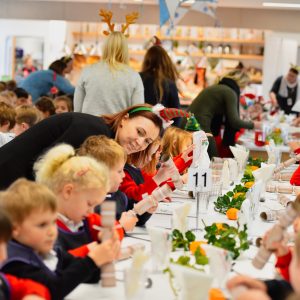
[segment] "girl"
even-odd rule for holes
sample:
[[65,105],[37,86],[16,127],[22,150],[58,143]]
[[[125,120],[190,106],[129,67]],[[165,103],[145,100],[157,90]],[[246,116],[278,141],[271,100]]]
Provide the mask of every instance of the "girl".
[[[104,200],[106,195],[109,190],[109,184],[108,171],[106,167],[92,158],[88,157],[77,157],[73,148],[68,145],[60,145],[51,149],[36,163],[34,168],[36,172],[36,181],[44,184],[50,188],[57,196],[58,202],[58,218],[57,222],[59,234],[58,235],[58,243],[63,249],[68,251],[75,256],[85,257],[89,252],[97,243],[99,239],[99,232],[93,226],[101,226],[101,219],[99,215],[93,213],[95,206],[101,204]],[[124,234],[123,229],[119,227],[118,233],[121,240]]]
[[56,114],[68,112],[72,112],[73,110],[73,106],[72,102],[68,96],[59,96],[54,99],[55,112]]

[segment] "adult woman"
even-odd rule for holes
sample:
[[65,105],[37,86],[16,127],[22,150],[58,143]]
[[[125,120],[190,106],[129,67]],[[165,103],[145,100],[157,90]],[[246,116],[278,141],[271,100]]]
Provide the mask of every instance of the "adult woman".
[[131,69],[128,65],[129,58],[128,53],[128,46],[125,35],[120,32],[111,32],[104,44],[103,53],[101,62],[92,65],[84,69],[75,90],[74,103],[74,111],[88,113],[94,115],[110,114],[124,109],[135,104],[144,103],[143,89],[143,85],[138,73]]
[[86,138],[92,135],[104,135],[108,137],[113,138],[122,146],[129,155],[145,150],[158,136],[162,126],[162,120],[156,114],[149,110],[150,105],[137,105],[126,109],[113,115],[106,115],[102,117],[103,118],[81,113],[67,113],[55,115],[38,123],[0,149],[0,188],[5,188],[10,185],[13,181],[20,177],[26,177],[33,180],[32,166],[35,161],[44,151],[57,144],[62,143],[67,143],[77,148],[81,145]]
[[62,92],[66,94],[74,94],[74,88],[66,78],[64,78],[66,67],[67,69],[67,64],[60,60],[56,60],[50,65],[48,70],[42,70],[31,73],[30,75],[21,82],[19,86],[28,92],[32,97],[32,101],[35,103],[39,97],[47,95],[51,93],[51,88],[53,91],[53,87],[55,87],[57,92]]
[[[224,154],[229,154],[228,147],[230,145],[234,145],[235,141],[235,133],[241,128],[251,129],[260,127],[260,122],[247,122],[240,119],[239,114],[239,106],[240,88],[244,88],[249,81],[249,77],[244,73],[239,70],[233,70],[223,77],[218,84],[209,87],[203,90],[193,101],[187,111],[193,112],[201,127],[205,132],[212,133],[214,137],[220,136],[220,130],[222,125],[225,125],[221,148]],[[219,156],[215,139],[213,137],[209,137],[209,145],[208,152],[210,157]]]
[[[143,62],[141,76],[144,86],[144,90],[145,102],[154,105],[160,103],[166,107],[170,107],[179,108],[180,106],[177,87],[175,83],[179,75],[175,67],[167,53],[161,46],[155,45],[148,49]],[[178,124],[178,120],[174,119],[175,124]]]

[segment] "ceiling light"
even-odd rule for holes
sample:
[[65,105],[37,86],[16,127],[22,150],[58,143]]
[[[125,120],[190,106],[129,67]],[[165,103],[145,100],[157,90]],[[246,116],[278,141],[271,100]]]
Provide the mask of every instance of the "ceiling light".
[[294,3],[285,3],[269,2],[263,2],[263,6],[267,7],[271,7],[286,8],[300,8],[300,4]]

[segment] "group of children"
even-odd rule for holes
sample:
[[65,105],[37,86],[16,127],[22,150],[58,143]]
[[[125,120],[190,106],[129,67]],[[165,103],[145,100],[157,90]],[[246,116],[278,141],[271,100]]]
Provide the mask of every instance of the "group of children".
[[[46,118],[54,114],[56,114],[73,111],[73,107],[72,100],[67,96],[57,96],[56,98],[52,99],[46,96],[40,97],[37,102],[33,105],[31,97],[24,89],[15,87],[14,90],[6,90],[0,91],[0,147],[8,142],[41,120]],[[3,90],[6,86],[1,85]]]
[[[101,277],[101,266],[117,259],[120,255],[120,245],[125,233],[132,230],[137,225],[145,224],[157,207],[157,203],[168,197],[174,188],[170,175],[178,170],[183,174],[192,161],[192,133],[176,128],[169,128],[161,141],[157,141],[152,145],[147,158],[138,168],[129,163],[125,150],[116,142],[104,136],[89,136],[77,151],[67,144],[60,144],[50,149],[36,161],[34,168],[36,182],[18,178],[8,189],[0,193],[0,209],[9,232],[3,236],[2,245],[8,244],[8,258],[2,263],[1,276],[4,282],[13,277],[17,282],[16,286],[9,284],[4,285],[0,288],[5,295],[4,299],[62,299],[81,283],[97,282]],[[105,201],[115,201],[117,206],[115,226],[109,239],[101,243],[101,204]],[[176,167],[166,167],[164,163],[156,170],[161,154],[172,157]],[[22,290],[23,295],[14,296],[18,288],[28,281],[35,288]],[[154,195],[150,202],[145,194]],[[175,132],[177,139],[171,138]],[[146,205],[138,205],[145,201]],[[168,130],[173,133],[168,135]]]

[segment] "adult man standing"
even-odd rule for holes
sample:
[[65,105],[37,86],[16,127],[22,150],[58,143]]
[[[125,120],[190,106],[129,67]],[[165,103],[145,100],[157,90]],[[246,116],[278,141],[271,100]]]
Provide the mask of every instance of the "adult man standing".
[[298,93],[299,86],[298,82],[298,78],[299,70],[297,66],[292,66],[289,70],[286,76],[281,76],[276,79],[274,83],[270,92],[270,98],[274,106],[279,106],[286,114],[290,114],[292,112],[292,108],[297,100],[297,97],[300,97],[300,90]]

